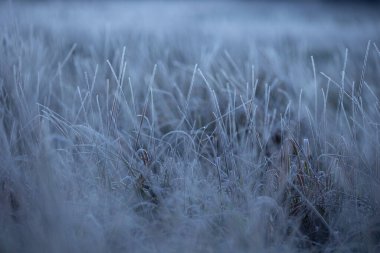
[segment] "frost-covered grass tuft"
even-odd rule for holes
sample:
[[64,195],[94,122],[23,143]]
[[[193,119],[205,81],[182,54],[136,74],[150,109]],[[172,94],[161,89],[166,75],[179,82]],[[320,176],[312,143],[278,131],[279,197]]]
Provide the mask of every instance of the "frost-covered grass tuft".
[[0,252],[318,252],[377,252],[380,248],[380,85],[380,23],[376,13],[366,9],[317,5],[291,5],[208,3],[99,3],[89,6],[72,3],[68,4],[0,5]]

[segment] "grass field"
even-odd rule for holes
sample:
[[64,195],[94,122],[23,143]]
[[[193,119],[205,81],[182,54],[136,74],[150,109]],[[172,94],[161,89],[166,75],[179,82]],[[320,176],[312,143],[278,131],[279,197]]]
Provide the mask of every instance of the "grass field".
[[115,2],[90,4],[89,3],[0,3],[0,252],[351,252],[378,252],[380,248],[380,19],[375,7],[324,4],[225,2]]

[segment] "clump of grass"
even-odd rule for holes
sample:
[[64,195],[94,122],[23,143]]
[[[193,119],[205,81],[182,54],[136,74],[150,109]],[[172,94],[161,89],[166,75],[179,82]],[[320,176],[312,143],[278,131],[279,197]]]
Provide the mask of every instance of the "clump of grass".
[[[257,30],[250,31],[240,28],[243,24],[233,27],[239,42],[229,38],[228,27],[223,31],[207,28],[209,18],[184,33],[182,25],[175,26],[164,39],[160,29],[138,31],[128,23],[122,28],[101,32],[86,25],[76,28],[69,23],[38,24],[38,18],[30,13],[33,26],[29,28],[20,17],[20,23],[7,22],[0,30],[0,161],[0,251],[8,252],[39,251],[144,252],[160,251],[169,252],[293,251],[375,251],[379,248],[379,200],[376,194],[380,189],[379,166],[379,87],[380,52],[376,44],[343,33],[349,28],[356,32],[355,26],[342,28],[333,20],[326,20],[341,35],[342,43],[347,43],[347,50],[338,50],[334,40],[322,42],[310,34],[305,38],[296,32],[275,40],[270,32],[258,35]],[[377,19],[368,16],[362,26],[367,29],[365,34],[376,40],[378,36],[371,25]],[[318,25],[309,23],[310,29],[319,30]],[[82,37],[76,36],[82,28],[86,31]],[[215,8],[220,11],[227,6]]]

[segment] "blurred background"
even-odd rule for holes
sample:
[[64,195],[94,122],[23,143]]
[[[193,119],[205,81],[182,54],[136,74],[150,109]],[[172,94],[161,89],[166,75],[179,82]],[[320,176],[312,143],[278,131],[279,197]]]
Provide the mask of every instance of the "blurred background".
[[[154,0],[118,0],[112,0],[110,1],[117,2],[139,2],[143,1],[160,2],[189,2],[193,1],[204,2],[256,2],[271,2],[275,3],[294,2],[298,2],[302,3],[307,2],[315,2],[334,3],[338,3],[343,5],[351,3],[360,4],[370,4],[379,3],[380,1],[380,0],[283,0],[285,1],[277,0]],[[111,2],[108,0],[4,0],[2,1],[21,2]]]

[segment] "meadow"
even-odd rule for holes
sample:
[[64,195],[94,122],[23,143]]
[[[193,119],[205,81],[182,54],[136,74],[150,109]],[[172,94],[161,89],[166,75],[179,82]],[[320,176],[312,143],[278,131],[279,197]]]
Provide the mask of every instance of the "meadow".
[[112,2],[91,3],[61,2],[22,3],[14,2],[0,3],[0,252],[379,252],[380,248],[380,20],[376,7],[320,3],[210,2]]

